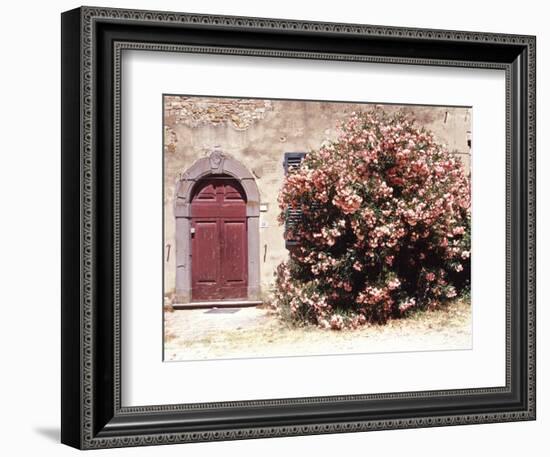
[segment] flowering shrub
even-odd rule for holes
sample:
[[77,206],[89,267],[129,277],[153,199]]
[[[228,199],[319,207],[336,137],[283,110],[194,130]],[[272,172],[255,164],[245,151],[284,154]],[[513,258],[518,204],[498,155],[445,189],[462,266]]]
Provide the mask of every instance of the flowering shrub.
[[379,109],[355,114],[340,126],[341,131],[337,140],[325,143],[318,149],[307,154],[299,167],[288,174],[279,196],[280,222],[285,223],[291,209],[302,209],[302,217],[290,220],[285,237],[301,241],[290,250],[289,259],[279,265],[275,274],[275,305],[281,313],[300,323],[310,323],[326,328],[355,328],[368,322],[384,323],[389,319],[405,315],[415,309],[434,309],[469,286],[470,268],[470,182],[459,161],[435,141],[431,133],[417,126],[403,114],[389,115]]

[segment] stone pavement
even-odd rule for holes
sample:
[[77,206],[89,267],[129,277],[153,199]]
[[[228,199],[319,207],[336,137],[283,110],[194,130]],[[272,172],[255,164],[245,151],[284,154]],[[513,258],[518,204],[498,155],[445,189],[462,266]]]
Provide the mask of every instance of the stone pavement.
[[449,308],[419,314],[415,317],[390,321],[385,325],[366,325],[360,329],[338,331],[321,329],[315,326],[293,327],[282,322],[267,309],[258,307],[210,310],[178,310],[165,313],[165,361],[268,357],[388,352],[409,352],[472,349],[472,325],[470,304],[457,299]]
[[239,331],[257,327],[268,323],[272,319],[268,314],[268,310],[257,307],[247,307],[243,308],[227,308],[205,309],[175,310],[177,311],[165,313],[165,327],[172,333],[179,338],[192,339],[199,339],[214,335],[224,331]]

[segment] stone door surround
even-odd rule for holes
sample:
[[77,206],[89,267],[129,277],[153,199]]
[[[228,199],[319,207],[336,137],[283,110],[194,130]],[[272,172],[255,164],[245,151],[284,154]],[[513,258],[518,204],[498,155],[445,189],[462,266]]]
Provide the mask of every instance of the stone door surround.
[[206,176],[227,174],[239,181],[245,192],[247,201],[246,206],[248,249],[248,300],[258,300],[260,296],[260,258],[259,233],[260,197],[257,185],[253,176],[247,168],[230,156],[225,154],[220,148],[215,147],[208,156],[198,160],[186,171],[181,175],[176,184],[176,189],[174,201],[176,252],[176,292],[174,303],[189,303],[191,299],[191,254],[191,200],[194,187],[197,182]]

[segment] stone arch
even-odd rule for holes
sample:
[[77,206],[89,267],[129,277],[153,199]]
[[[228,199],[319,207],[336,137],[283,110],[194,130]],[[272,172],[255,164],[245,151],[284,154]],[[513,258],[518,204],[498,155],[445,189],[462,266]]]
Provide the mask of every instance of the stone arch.
[[255,179],[248,169],[234,158],[225,154],[218,148],[214,148],[208,156],[198,160],[180,176],[176,184],[174,203],[176,252],[176,292],[175,303],[189,303],[191,299],[191,201],[193,189],[198,181],[207,176],[224,174],[232,177],[239,181],[245,192],[247,202],[246,206],[248,246],[248,300],[256,300],[260,299],[260,254],[259,231],[260,195]]

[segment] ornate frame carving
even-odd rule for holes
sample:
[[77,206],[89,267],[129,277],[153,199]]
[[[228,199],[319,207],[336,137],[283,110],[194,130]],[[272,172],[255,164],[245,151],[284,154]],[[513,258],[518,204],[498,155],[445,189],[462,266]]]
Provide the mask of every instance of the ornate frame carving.
[[[535,187],[536,39],[532,36],[239,17],[84,7],[62,14],[62,60],[63,76],[62,107],[63,232],[62,269],[62,442],[81,449],[390,429],[535,419]],[[260,399],[255,401],[132,407],[123,407],[120,398],[120,56],[123,49],[261,56],[502,69],[506,71],[507,123],[507,213],[506,232],[507,382],[505,387],[289,399]],[[259,49],[258,38],[264,43]]]

